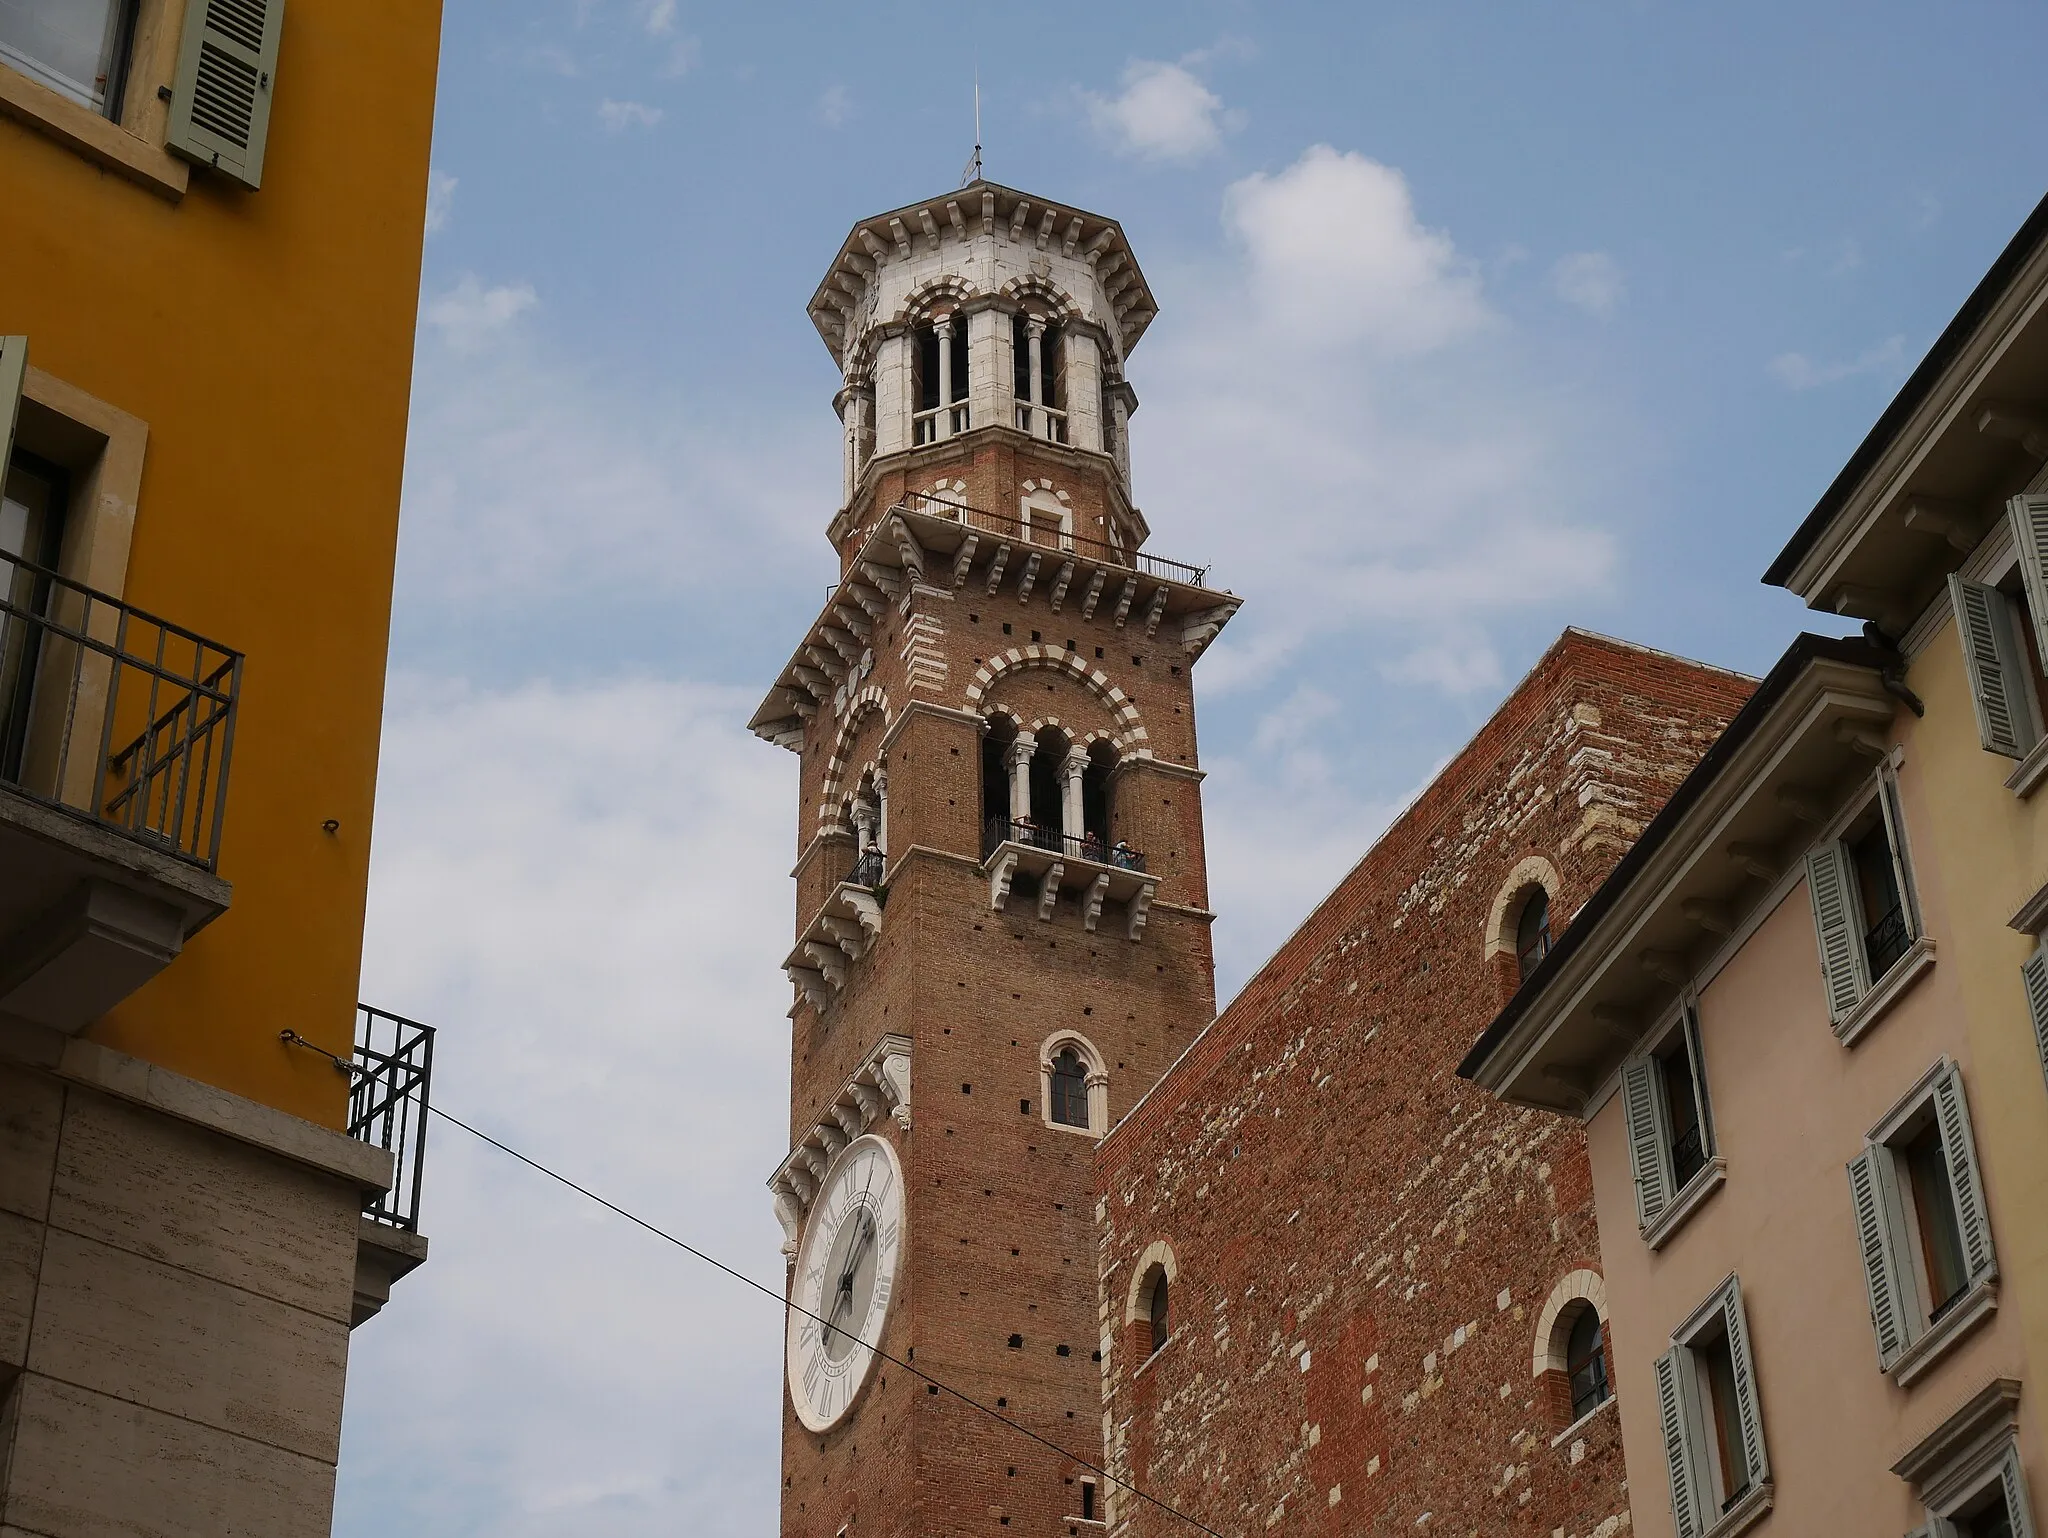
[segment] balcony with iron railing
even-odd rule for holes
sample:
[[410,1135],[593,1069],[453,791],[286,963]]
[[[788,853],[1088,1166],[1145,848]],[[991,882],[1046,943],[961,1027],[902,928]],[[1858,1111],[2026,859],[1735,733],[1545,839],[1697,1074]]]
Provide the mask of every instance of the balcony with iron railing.
[[428,1247],[419,1225],[435,1035],[433,1027],[359,1003],[353,1058],[346,1066],[350,1074],[349,1135],[392,1154],[391,1188],[366,1197],[359,1229],[353,1325],[364,1323],[388,1302],[392,1285],[424,1262]]
[[927,494],[913,497],[897,505],[896,511],[943,519],[976,531],[1019,544],[1067,552],[1102,564],[1130,569],[1144,575],[1197,587],[1204,585],[1210,567],[1173,560],[1143,551],[1129,551],[1122,544],[1076,533],[1048,519],[1029,521],[1014,515],[974,507],[947,497]]
[[227,908],[231,888],[216,875],[236,720],[242,654],[33,562],[0,556],[0,871],[0,1011],[74,1034],[118,1004],[175,958],[186,938]]
[[984,820],[981,873],[989,879],[991,911],[1004,911],[1013,897],[1029,898],[1041,920],[1051,920],[1063,894],[1073,894],[1087,931],[1094,932],[1107,903],[1123,904],[1127,936],[1135,941],[1141,934],[1160,879],[1147,871],[1146,856],[1120,840],[1109,842],[1095,833],[1074,834],[999,815]]

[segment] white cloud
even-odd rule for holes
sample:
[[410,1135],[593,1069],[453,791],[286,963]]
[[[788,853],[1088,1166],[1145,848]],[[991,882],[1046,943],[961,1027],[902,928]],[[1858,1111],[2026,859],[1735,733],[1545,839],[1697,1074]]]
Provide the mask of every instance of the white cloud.
[[430,169],[427,194],[425,226],[426,233],[431,235],[446,229],[452,214],[452,201],[459,184],[458,177]]
[[1799,352],[1786,352],[1773,357],[1766,366],[1769,373],[1788,389],[1803,391],[1821,387],[1850,378],[1872,373],[1895,374],[1903,367],[1905,338],[1895,334],[1850,359],[1821,362]]
[[[401,674],[393,681],[384,736],[364,996],[438,1026],[435,1101],[779,1290],[781,1237],[761,1183],[784,1152],[788,988],[777,967],[788,931],[787,826],[796,762],[743,732],[753,693],[660,678],[480,691],[454,680]],[[776,1486],[780,1307],[444,1125],[431,1129],[421,1225],[435,1247],[427,1265],[398,1285],[390,1308],[353,1338],[338,1534],[425,1532],[544,1538],[577,1531],[641,1538],[687,1530],[713,1538],[756,1534]]]
[[1549,277],[1551,289],[1559,298],[1599,318],[1606,318],[1615,311],[1625,294],[1625,284],[1619,264],[1606,252],[1592,251],[1568,254],[1553,264]]
[[1109,98],[1087,93],[1085,99],[1093,126],[1118,152],[1146,160],[1187,162],[1202,158],[1220,148],[1225,122],[1222,101],[1183,65],[1158,61],[1134,61],[1124,70],[1120,95]]
[[[1133,366],[1146,406],[1133,425],[1136,469],[1147,506],[1173,510],[1156,541],[1163,554],[1218,558],[1212,579],[1253,597],[1201,666],[1207,698],[1312,683],[1358,708],[1373,684],[1414,686],[1455,700],[1500,684],[1500,628],[1554,618],[1560,629],[1575,605],[1606,592],[1618,564],[1613,507],[1595,503],[1605,473],[1624,478],[1625,468],[1594,453],[1590,409],[1570,382],[1526,355],[1527,344],[1487,302],[1479,276],[1448,234],[1422,225],[1402,173],[1365,157],[1318,145],[1282,172],[1248,177],[1227,191],[1223,213],[1239,261],[1181,278],[1173,324],[1155,329]],[[1332,730],[1353,741],[1371,733],[1347,712]],[[1613,416],[1604,410],[1600,436],[1613,436]]]
[[853,110],[853,102],[850,91],[842,84],[834,84],[826,89],[818,99],[815,110],[819,121],[825,126],[835,130],[843,126],[851,117]]
[[1225,222],[1248,256],[1250,299],[1267,320],[1287,332],[1294,342],[1314,345],[1364,343],[1392,352],[1425,352],[1473,334],[1490,318],[1476,273],[1446,234],[1424,228],[1417,220],[1407,182],[1400,172],[1362,155],[1318,144],[1279,174],[1258,173],[1234,184],[1226,193]]
[[676,26],[677,0],[657,0],[648,9],[645,24],[647,33],[651,36],[661,37],[673,34]]
[[509,326],[538,303],[535,289],[524,283],[485,287],[476,275],[465,272],[453,288],[426,302],[422,310],[423,322],[437,330],[454,352],[470,352]]
[[597,113],[606,131],[619,134],[630,128],[651,128],[659,123],[665,115],[664,109],[629,100],[604,99],[597,107]]

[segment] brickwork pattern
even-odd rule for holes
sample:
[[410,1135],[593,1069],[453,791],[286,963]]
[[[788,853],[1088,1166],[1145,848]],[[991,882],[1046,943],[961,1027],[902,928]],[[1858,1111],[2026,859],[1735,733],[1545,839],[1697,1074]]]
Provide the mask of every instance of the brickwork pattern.
[[[1748,694],[1752,680],[1578,632],[1567,632],[1492,718],[1103,1145],[1097,1169],[1100,1339],[1109,1470],[1225,1533],[1517,1534],[1609,1538],[1629,1522],[1617,1417],[1598,1411],[1565,1437],[1557,1384],[1532,1373],[1538,1315],[1563,1277],[1600,1266],[1586,1149],[1575,1124],[1502,1106],[1455,1077],[1455,1064],[1515,984],[1515,959],[1485,945],[1502,885],[1531,856],[1555,870],[1554,928],[1582,903]],[[1128,1323],[1144,1253],[1164,1241],[1177,1261],[1168,1344],[1151,1356],[1149,1325]],[[1180,1538],[1181,1526],[1155,1508],[1111,1495],[1114,1538]]]

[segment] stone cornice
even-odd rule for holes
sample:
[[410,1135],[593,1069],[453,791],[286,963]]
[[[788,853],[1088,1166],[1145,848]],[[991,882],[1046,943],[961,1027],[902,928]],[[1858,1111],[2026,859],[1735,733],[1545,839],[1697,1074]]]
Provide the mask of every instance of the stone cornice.
[[892,1033],[881,1038],[828,1103],[820,1120],[804,1135],[766,1181],[775,1199],[775,1212],[785,1231],[784,1255],[793,1256],[801,1223],[834,1158],[848,1143],[868,1130],[886,1111],[906,1133],[911,1126],[911,1039]]

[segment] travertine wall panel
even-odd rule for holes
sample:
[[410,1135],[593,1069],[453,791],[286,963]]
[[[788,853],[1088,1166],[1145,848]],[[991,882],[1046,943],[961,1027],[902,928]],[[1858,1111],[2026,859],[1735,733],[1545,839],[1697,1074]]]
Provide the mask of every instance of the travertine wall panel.
[[44,1254],[29,1363],[30,1371],[330,1462],[338,1455],[348,1330],[345,1324],[52,1228]]
[[341,1321],[350,1320],[358,1195],[338,1181],[292,1166],[245,1145],[99,1095],[71,1091],[50,1209],[52,1225]]
[[44,1230],[42,1225],[13,1213],[0,1212],[0,1374],[25,1362],[36,1291],[36,1278],[41,1258]]
[[46,1218],[63,1106],[63,1090],[51,1079],[0,1063],[0,1210],[39,1220]]
[[334,1479],[333,1465],[31,1374],[18,1384],[17,1429],[3,1514],[5,1526],[65,1538],[217,1538],[246,1534],[263,1538],[324,1538],[329,1531]]

